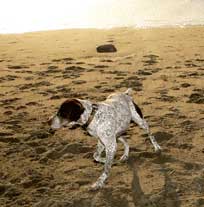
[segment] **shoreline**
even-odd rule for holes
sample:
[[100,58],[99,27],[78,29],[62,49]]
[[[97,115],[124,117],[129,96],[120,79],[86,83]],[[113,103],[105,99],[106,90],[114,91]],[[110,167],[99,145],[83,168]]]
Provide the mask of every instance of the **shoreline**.
[[1,33],[0,31],[0,36],[11,35],[22,35],[38,33],[47,32],[67,31],[74,30],[78,31],[93,30],[99,30],[103,31],[110,30],[127,29],[140,30],[164,29],[178,29],[195,28],[200,28],[204,27],[204,24],[196,24],[194,25],[173,25],[155,26],[143,26],[139,27],[135,26],[125,26],[119,27],[101,28],[95,28],[89,27],[91,28],[67,28],[51,29],[39,30],[33,31],[17,32]]

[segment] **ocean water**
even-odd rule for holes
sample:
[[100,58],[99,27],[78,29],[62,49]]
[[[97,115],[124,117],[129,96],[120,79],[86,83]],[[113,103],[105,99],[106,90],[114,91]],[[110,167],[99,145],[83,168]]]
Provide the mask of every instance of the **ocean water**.
[[134,27],[138,28],[149,27],[160,27],[177,26],[181,27],[189,25],[204,25],[204,0],[14,0],[0,0],[0,33],[18,33],[34,31],[73,28],[101,28],[124,27]]

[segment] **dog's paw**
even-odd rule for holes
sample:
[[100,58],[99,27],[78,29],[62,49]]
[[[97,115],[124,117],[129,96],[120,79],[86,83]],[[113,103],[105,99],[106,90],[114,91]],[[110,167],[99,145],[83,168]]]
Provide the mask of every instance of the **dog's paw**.
[[99,181],[95,182],[91,187],[91,190],[94,191],[101,189],[104,185],[104,183]]
[[128,155],[125,155],[125,154],[121,156],[120,161],[123,162],[127,161],[128,159]]
[[159,155],[160,153],[161,155],[162,150],[160,146],[159,146],[155,148],[155,153]]

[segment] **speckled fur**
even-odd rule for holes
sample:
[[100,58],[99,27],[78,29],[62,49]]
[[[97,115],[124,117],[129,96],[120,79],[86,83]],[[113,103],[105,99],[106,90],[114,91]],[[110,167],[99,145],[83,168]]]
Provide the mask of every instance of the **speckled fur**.
[[[160,152],[161,149],[155,139],[151,134],[147,123],[141,115],[137,112],[133,101],[131,95],[132,90],[128,89],[126,92],[120,93],[115,93],[110,95],[105,101],[97,103],[98,108],[90,124],[88,125],[87,130],[89,134],[98,139],[97,149],[93,156],[96,161],[103,163],[105,163],[104,170],[100,177],[98,179],[92,186],[93,189],[97,189],[103,186],[105,181],[109,175],[111,167],[117,148],[117,140],[123,143],[125,148],[124,153],[120,160],[123,161],[128,159],[129,149],[128,144],[122,136],[129,126],[130,122],[133,121],[146,131],[154,147],[156,152]],[[81,113],[80,119],[75,122],[67,123],[72,126],[76,124],[83,126],[88,120],[92,110],[92,104],[90,101],[86,100],[77,99],[83,106],[85,110],[82,115]],[[105,149],[106,157],[104,158],[101,157],[101,154]],[[55,116],[56,121],[59,118]],[[54,127],[54,121],[53,124]]]

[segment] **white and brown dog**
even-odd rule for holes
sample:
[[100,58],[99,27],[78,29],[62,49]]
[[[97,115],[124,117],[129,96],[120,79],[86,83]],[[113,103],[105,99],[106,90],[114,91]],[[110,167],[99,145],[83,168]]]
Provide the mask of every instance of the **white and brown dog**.
[[[126,92],[120,93],[115,93],[110,95],[105,101],[94,104],[88,100],[74,99],[69,99],[62,103],[58,111],[55,115],[50,118],[48,122],[52,130],[56,130],[64,126],[70,126],[79,125],[86,129],[90,135],[96,137],[98,140],[97,149],[93,156],[97,162],[105,163],[104,171],[98,179],[92,186],[93,189],[97,189],[102,187],[109,174],[114,157],[117,147],[117,140],[123,143],[125,148],[124,153],[120,160],[123,161],[128,159],[129,149],[129,145],[121,135],[127,130],[130,123],[132,121],[139,125],[142,129],[143,128],[148,135],[154,147],[156,152],[160,152],[161,148],[154,138],[151,134],[147,123],[143,117],[142,113],[140,109],[134,102],[131,96],[132,89],[128,89]],[[105,158],[101,157],[101,153],[105,150],[106,156]]]

